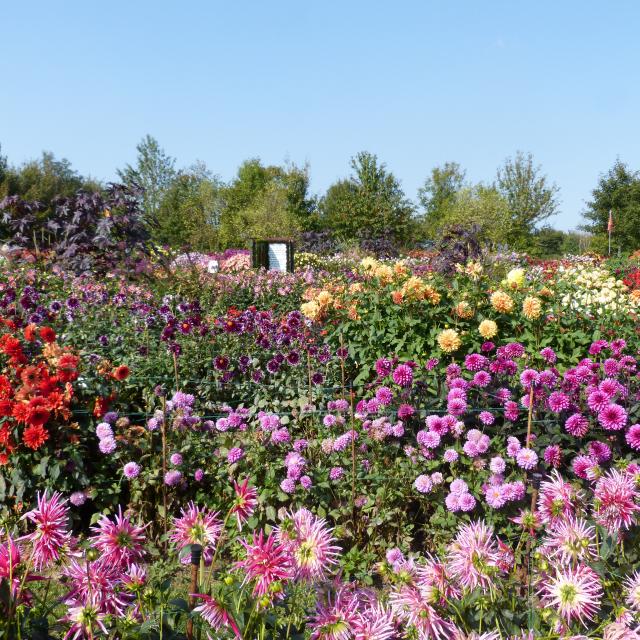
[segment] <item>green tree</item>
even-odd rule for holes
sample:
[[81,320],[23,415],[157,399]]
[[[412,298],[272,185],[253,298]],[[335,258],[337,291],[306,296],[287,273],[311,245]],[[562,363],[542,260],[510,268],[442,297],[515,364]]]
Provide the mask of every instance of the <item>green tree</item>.
[[168,155],[160,146],[156,139],[147,134],[136,147],[138,153],[135,166],[127,164],[124,169],[117,171],[119,177],[127,186],[136,185],[144,189],[143,202],[143,208],[148,219],[153,219],[157,214],[162,200],[176,175],[175,164],[175,159]]
[[220,221],[220,210],[222,205],[221,194],[222,184],[218,177],[213,175],[203,163],[198,163],[189,169],[178,173],[166,191],[157,212],[157,226],[154,232],[154,239],[160,243],[175,247],[187,247],[193,250],[204,251],[212,251],[218,247],[218,229]]
[[456,196],[465,186],[466,173],[457,162],[446,162],[441,166],[437,166],[432,169],[424,184],[418,191],[418,200],[423,209],[423,218],[426,229],[433,228],[438,225],[438,219],[444,216],[454,201]]
[[532,153],[525,154],[519,151],[514,158],[508,158],[502,167],[497,170],[496,187],[499,192],[507,201],[513,220],[513,234],[512,241],[525,248],[537,225],[556,213],[558,209],[558,187],[548,181],[547,177],[541,173],[541,167],[534,165]]
[[0,183],[0,195],[18,195],[27,200],[36,200],[48,205],[56,196],[71,196],[81,189],[92,191],[99,190],[102,186],[96,181],[88,178],[84,178],[72,168],[71,163],[66,159],[56,159],[52,152],[43,152],[41,158],[29,161],[17,167],[9,166],[4,160],[4,166],[0,170],[3,177]]
[[513,234],[513,220],[506,199],[499,193],[495,187],[480,184],[462,188],[442,211],[440,216],[430,229],[430,237],[437,240],[447,228],[456,226],[466,228],[473,226],[479,228],[480,241],[496,246],[508,243]]
[[361,152],[351,159],[352,174],[348,179],[339,181],[330,187],[320,205],[322,214],[321,219],[323,226],[330,229],[341,239],[350,239],[358,236],[359,232],[365,228],[372,237],[391,236],[396,243],[403,244],[409,240],[415,227],[414,208],[403,192],[399,182],[393,174],[388,171],[384,163],[380,163],[376,155],[366,152]]
[[592,198],[587,204],[587,209],[583,212],[583,216],[587,221],[583,229],[594,234],[593,247],[604,254],[608,249],[608,235],[607,228],[610,210],[613,216],[612,251],[632,251],[640,248],[640,173],[629,169],[619,158],[606,174],[601,175],[597,186],[592,192]]
[[[236,177],[232,182],[222,189],[220,194],[222,202],[219,235],[221,245],[225,247],[236,246],[245,246],[252,238],[270,235],[293,237],[301,231],[311,228],[316,224],[316,201],[309,194],[309,180],[307,167],[300,168],[294,165],[282,166],[264,166],[258,158],[246,160],[239,168]],[[268,216],[277,223],[273,225],[267,223]]]

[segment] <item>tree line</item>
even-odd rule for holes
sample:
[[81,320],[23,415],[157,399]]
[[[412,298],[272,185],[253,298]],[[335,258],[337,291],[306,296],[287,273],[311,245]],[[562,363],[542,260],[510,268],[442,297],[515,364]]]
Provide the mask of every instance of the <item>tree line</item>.
[[[566,232],[553,229],[546,221],[559,211],[559,189],[543,172],[530,153],[518,152],[504,161],[490,184],[469,181],[465,171],[457,162],[447,162],[430,170],[414,202],[404,193],[400,181],[376,155],[363,150],[351,159],[349,175],[331,185],[323,195],[310,193],[309,167],[292,164],[264,165],[258,157],[243,161],[232,180],[224,182],[201,162],[185,168],[176,168],[176,161],[149,134],[137,145],[137,159],[117,171],[118,178],[124,185],[142,187],[142,207],[156,242],[173,247],[204,251],[246,246],[252,238],[276,236],[304,237],[314,234],[344,245],[383,241],[395,247],[428,246],[452,228],[473,228],[482,241],[497,248],[526,251],[532,255],[553,256],[606,248],[609,210],[615,211],[614,250],[628,252],[640,247],[640,174],[619,160],[599,180],[583,212],[584,222],[580,231]],[[72,195],[80,190],[95,191],[105,188],[96,178],[81,176],[66,159],[58,159],[50,152],[43,152],[41,158],[16,166],[0,153],[0,199],[11,194],[48,204],[58,196]]]

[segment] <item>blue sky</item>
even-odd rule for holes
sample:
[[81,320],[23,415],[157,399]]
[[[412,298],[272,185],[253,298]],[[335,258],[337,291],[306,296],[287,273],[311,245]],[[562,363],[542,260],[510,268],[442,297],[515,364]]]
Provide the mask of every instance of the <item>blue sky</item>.
[[267,163],[309,163],[313,190],[319,192],[348,172],[349,158],[361,149],[376,153],[399,178],[412,199],[431,167],[452,159],[462,164],[473,181],[492,181],[497,165],[517,150],[531,151],[549,177],[561,187],[561,214],[551,221],[559,228],[568,229],[580,224],[580,213],[599,177],[619,158],[640,169],[639,1],[494,1],[464,0],[269,2],[164,1],[56,2],[3,2],[0,20],[0,145],[13,163],[37,157],[44,148],[69,159],[80,172],[104,179],[114,179],[116,168],[134,160],[136,142],[148,132],[184,167],[199,159],[227,181],[244,158],[260,156]]

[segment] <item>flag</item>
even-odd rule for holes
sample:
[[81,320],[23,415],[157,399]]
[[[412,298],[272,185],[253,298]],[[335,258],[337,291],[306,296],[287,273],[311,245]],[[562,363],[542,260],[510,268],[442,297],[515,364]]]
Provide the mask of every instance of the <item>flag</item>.
[[607,228],[608,233],[610,233],[612,232],[614,227],[613,224],[612,211],[610,208],[609,215],[609,216]]

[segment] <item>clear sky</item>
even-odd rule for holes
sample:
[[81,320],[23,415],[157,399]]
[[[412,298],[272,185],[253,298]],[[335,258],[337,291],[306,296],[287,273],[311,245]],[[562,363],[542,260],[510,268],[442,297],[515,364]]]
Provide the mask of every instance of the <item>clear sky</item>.
[[497,165],[518,149],[531,152],[561,190],[561,214],[551,222],[564,230],[580,224],[580,212],[600,174],[610,168],[617,157],[640,169],[640,3],[636,0],[516,0],[314,1],[114,0],[0,1],[0,145],[13,163],[37,157],[43,149],[68,158],[79,172],[106,180],[115,178],[115,169],[134,160],[136,143],[148,132],[184,167],[199,159],[227,181],[242,160],[258,156],[268,163],[309,163],[314,193],[348,173],[349,158],[361,149],[376,153],[399,178],[412,199],[432,166],[453,159],[466,168],[471,181],[492,181]]

